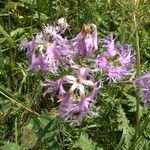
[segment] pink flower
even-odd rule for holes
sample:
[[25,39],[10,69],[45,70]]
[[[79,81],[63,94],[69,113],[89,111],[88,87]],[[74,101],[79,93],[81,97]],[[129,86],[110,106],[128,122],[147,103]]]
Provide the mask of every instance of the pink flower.
[[[56,29],[56,28],[57,27],[48,25],[43,27],[43,31],[42,32],[37,34],[32,40],[22,45],[21,48],[27,50],[27,54],[31,61],[31,64],[29,68],[35,70],[40,70],[45,72],[49,72],[56,73],[58,70],[61,65],[67,66],[68,61],[70,60],[72,56],[72,52],[70,48],[69,49],[68,41],[61,36]],[[64,18],[60,18],[62,19],[58,20],[58,25],[60,28],[61,31],[63,29],[61,28],[66,28],[67,24]]]
[[108,80],[115,82],[117,82],[123,79],[124,77],[129,76],[134,76],[135,72],[133,66],[135,61],[134,60],[134,55],[132,54],[132,50],[131,46],[123,45],[125,46],[123,46],[119,44],[115,43],[115,39],[111,36],[103,40],[103,46],[105,51],[104,51],[102,55],[98,55],[96,59],[96,61],[95,68],[103,73],[104,73]]
[[66,94],[66,95],[61,101],[59,108],[60,108],[60,112],[61,118],[65,120],[66,121],[71,122],[71,124],[78,124],[88,115],[93,115],[95,114],[91,109],[95,103],[95,98],[94,100],[95,94],[93,91],[91,93],[82,99],[78,101],[73,97],[70,94]]
[[[46,92],[53,90],[57,92],[58,94],[58,100],[60,103],[59,107],[60,113],[61,118],[66,121],[68,121],[74,124],[75,123],[79,123],[82,119],[86,117],[86,115],[94,114],[91,109],[92,109],[92,107],[95,103],[95,95],[98,90],[100,87],[94,80],[92,76],[91,71],[89,68],[80,67],[77,71],[75,75],[75,76],[70,75],[66,75],[62,78],[56,81],[51,81],[45,84],[44,85],[44,86],[48,86],[48,90]],[[89,86],[89,90],[88,88]]]
[[75,54],[78,55],[85,57],[89,57],[98,49],[97,44],[97,30],[96,25],[92,24],[93,25],[88,25],[84,24],[82,28],[82,31],[72,40],[73,42],[73,49],[75,50]]

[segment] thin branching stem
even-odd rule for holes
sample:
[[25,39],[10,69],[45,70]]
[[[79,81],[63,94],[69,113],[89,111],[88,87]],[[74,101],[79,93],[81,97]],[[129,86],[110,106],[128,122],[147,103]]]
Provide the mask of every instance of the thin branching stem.
[[2,94],[2,95],[10,100],[17,105],[32,113],[38,116],[39,116],[41,115],[36,112],[25,106],[19,102],[15,99],[8,96],[4,93],[1,91],[0,90],[0,94]]

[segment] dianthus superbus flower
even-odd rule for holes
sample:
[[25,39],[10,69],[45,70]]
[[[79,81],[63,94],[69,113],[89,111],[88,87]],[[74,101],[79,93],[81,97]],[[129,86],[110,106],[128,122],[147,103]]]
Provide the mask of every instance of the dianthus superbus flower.
[[93,90],[90,94],[80,99],[76,99],[71,95],[68,93],[61,99],[61,102],[59,107],[60,111],[61,118],[65,120],[66,121],[71,122],[71,124],[75,124],[73,123],[79,124],[82,120],[84,118],[88,115],[93,115],[97,114],[92,111],[92,106],[96,103],[95,98],[95,91]]
[[80,33],[72,40],[73,46],[73,48],[75,52],[75,54],[80,56],[87,57],[91,56],[98,48],[97,43],[97,29],[96,25],[92,24],[91,25],[87,24],[84,24]]
[[104,39],[103,40],[104,53],[100,54],[102,55],[97,56],[96,61],[95,68],[100,71],[105,73],[104,74],[108,77],[106,78],[111,81],[116,82],[123,79],[123,78],[127,76],[131,76],[134,75],[134,71],[133,66],[135,57],[134,57],[131,46],[127,45],[123,45],[123,46],[118,43],[115,43],[115,39],[111,36]]
[[[51,25],[44,26],[42,32],[38,33],[32,40],[22,45],[21,48],[22,49],[26,50],[26,52],[28,56],[31,61],[31,65],[30,65],[29,69],[40,70],[44,71],[45,72],[50,72],[54,73],[58,71],[58,67],[61,65],[66,65],[71,58],[72,54],[72,52],[69,47],[68,45],[68,41],[61,36],[59,32],[62,32],[62,30],[65,30],[68,25],[65,19],[64,18],[60,18],[62,19],[58,20],[58,25],[57,30],[55,26],[49,26]],[[58,32],[58,27],[60,28]]]
[[56,91],[56,92],[58,96],[58,100],[60,103],[59,109],[60,111],[61,118],[65,120],[65,121],[77,122],[79,123],[86,115],[90,114],[94,114],[91,109],[92,107],[95,103],[95,95],[97,91],[99,88],[97,84],[92,76],[90,68],[80,67],[77,71],[75,75],[76,76],[68,75],[67,75],[56,81],[51,81],[46,84],[44,84],[44,86],[48,86],[48,91],[47,89],[46,93],[50,91],[51,90]]

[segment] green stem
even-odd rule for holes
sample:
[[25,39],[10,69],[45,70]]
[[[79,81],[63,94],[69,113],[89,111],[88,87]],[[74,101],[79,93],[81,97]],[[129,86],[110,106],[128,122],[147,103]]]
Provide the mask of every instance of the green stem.
[[38,13],[39,23],[41,27],[41,14],[42,2],[41,4],[39,0],[37,0],[37,5]]
[[18,143],[18,126],[17,123],[18,125],[17,120],[17,116],[15,119],[15,143]]
[[30,33],[32,36],[33,28],[33,20],[34,8],[35,0],[32,1],[32,5],[31,18],[31,22]]
[[11,28],[11,23],[10,14],[9,12],[8,19],[8,28],[9,30],[8,31],[10,36]]
[[[136,39],[136,58],[137,62],[136,71],[136,76],[139,77],[141,73],[140,60],[140,54],[139,39],[138,30],[138,26],[136,18],[136,14],[134,12],[133,17],[134,24]],[[139,117],[140,109],[140,103],[139,105],[140,98],[140,94],[139,96],[140,92],[140,88],[138,86],[137,90],[137,94],[136,105],[136,116],[135,120],[136,118],[135,125],[135,133],[134,144],[133,146],[134,150],[136,149],[136,144],[138,136],[139,129],[139,125],[140,115]],[[135,0],[134,3],[135,1],[135,6],[137,9],[138,5],[138,1]]]
[[137,26],[137,23],[135,14],[133,15],[134,19],[134,25],[136,32],[135,30],[136,34],[136,52],[137,62],[137,66],[136,70],[137,72],[137,76],[140,76],[140,68],[141,70],[140,63],[140,53],[139,42],[139,38]]
[[15,99],[7,95],[0,89],[0,94],[4,96],[4,97],[9,99],[10,100],[18,106],[23,108],[28,111],[38,116],[39,116],[41,115],[36,112],[25,106],[21,103],[19,102]]

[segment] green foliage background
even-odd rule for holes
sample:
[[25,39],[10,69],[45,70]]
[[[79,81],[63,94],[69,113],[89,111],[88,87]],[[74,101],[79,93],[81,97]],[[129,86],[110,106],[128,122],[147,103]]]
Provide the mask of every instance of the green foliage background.
[[[137,114],[136,99],[136,91],[133,86],[124,84],[116,84],[106,85],[98,95],[95,109],[99,114],[97,117],[85,119],[80,126],[74,127],[70,127],[68,124],[61,121],[58,114],[58,104],[49,97],[43,97],[42,94],[44,90],[40,85],[41,82],[48,78],[52,80],[58,78],[56,75],[50,75],[44,76],[37,72],[28,72],[27,69],[29,62],[23,52],[19,51],[19,45],[25,38],[29,39],[40,30],[43,24],[51,24],[61,17],[65,17],[70,26],[66,33],[69,38],[73,38],[80,30],[82,24],[87,22],[97,24],[99,38],[109,35],[110,32],[116,33],[121,44],[130,43],[136,51],[138,42],[140,48],[141,60],[141,74],[150,71],[150,41],[149,37],[150,33],[150,1],[146,0],[0,0],[0,87],[0,133],[1,145],[0,149],[5,150],[29,150],[81,150],[128,150],[132,149],[141,150],[149,150],[150,146],[150,117],[149,108],[144,106],[140,101],[139,110],[139,116],[140,120],[138,126],[138,134],[135,140],[135,129],[136,123],[135,119]],[[66,72],[71,72],[64,69],[61,76]],[[139,41],[135,38],[138,32]],[[136,20],[134,18],[135,14]]]

